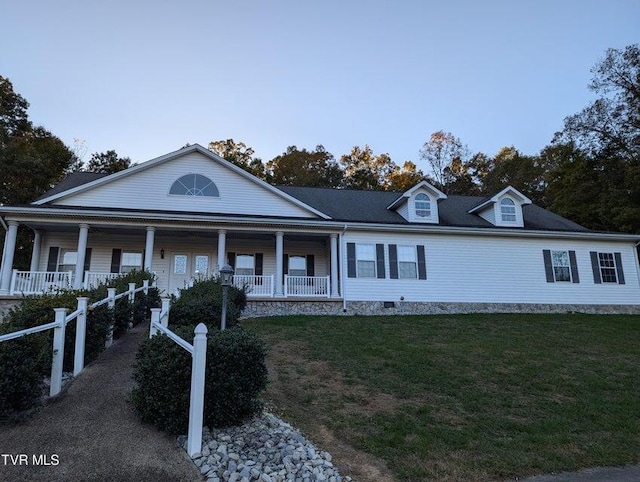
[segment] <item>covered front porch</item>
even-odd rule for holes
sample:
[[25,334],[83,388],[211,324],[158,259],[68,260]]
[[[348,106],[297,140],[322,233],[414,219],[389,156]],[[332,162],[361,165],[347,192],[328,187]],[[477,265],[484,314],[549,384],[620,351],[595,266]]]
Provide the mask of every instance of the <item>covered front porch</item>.
[[244,226],[169,226],[161,224],[138,226],[118,226],[103,223],[57,224],[42,222],[28,224],[34,231],[34,242],[30,270],[13,269],[13,248],[18,223],[10,221],[5,237],[5,251],[1,270],[0,295],[29,295],[42,293],[60,288],[88,288],[108,279],[135,269],[149,271],[155,274],[157,286],[164,296],[175,294],[198,279],[216,275],[222,265],[229,264],[234,270],[233,285],[245,289],[250,299],[291,298],[340,299],[342,291],[339,263],[339,233],[308,230],[280,230],[254,226],[251,230]]

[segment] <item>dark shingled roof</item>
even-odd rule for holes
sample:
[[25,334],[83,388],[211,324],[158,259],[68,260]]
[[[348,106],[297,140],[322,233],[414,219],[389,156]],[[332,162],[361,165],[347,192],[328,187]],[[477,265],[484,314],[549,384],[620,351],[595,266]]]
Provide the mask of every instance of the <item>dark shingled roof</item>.
[[48,197],[59,193],[79,186],[93,181],[106,176],[109,175],[104,173],[82,172],[73,172],[60,182],[37,199],[36,200],[44,199]]
[[[410,223],[394,211],[387,209],[390,204],[403,194],[399,192],[346,190],[339,189],[304,187],[277,186],[283,191],[322,212],[330,216],[333,220],[351,222],[403,224]],[[469,210],[487,200],[486,197],[452,195],[438,202],[440,226],[490,228],[495,226],[476,214],[469,214]],[[535,205],[524,205],[523,212],[525,229],[559,231],[588,231],[586,228]]]
[[[395,211],[386,208],[403,194],[398,192],[339,189],[310,187],[276,186],[280,190],[327,215],[334,221],[392,224],[411,224]],[[480,228],[493,228],[493,225],[476,214],[469,214],[469,210],[487,200],[487,197],[452,195],[438,202],[439,210],[440,226],[446,226]],[[532,230],[567,231],[590,231],[583,227],[536,205],[523,205],[524,228]],[[38,199],[42,199],[93,181],[107,175],[102,173],[77,172],[71,174],[57,185]]]

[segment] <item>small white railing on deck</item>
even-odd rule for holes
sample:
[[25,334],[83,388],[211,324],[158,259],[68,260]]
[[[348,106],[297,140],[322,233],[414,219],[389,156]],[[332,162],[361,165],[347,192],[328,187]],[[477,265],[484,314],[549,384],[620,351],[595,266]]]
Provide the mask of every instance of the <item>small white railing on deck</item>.
[[301,276],[295,276],[285,275],[284,292],[284,296],[330,297],[330,287],[329,276],[323,277]]
[[247,289],[247,296],[259,296],[274,297],[274,275],[266,276],[242,275],[233,275],[233,285],[241,289]]
[[105,283],[107,281],[121,276],[121,273],[114,273],[96,272],[86,271],[84,275],[84,283],[83,285],[85,289],[89,289],[94,288],[101,284]]
[[51,272],[29,271],[23,271],[13,270],[10,289],[10,294],[38,294],[59,289],[67,289],[72,287],[73,279],[73,274],[71,271],[65,272]]

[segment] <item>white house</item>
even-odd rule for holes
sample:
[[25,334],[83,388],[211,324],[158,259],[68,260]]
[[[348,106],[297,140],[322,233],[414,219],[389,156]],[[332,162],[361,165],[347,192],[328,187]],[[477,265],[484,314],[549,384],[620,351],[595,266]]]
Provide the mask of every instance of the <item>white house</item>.
[[[35,202],[25,206],[0,206],[0,218],[6,230],[0,280],[0,297],[39,292],[55,285],[82,287],[121,272],[144,268],[156,274],[159,289],[169,295],[198,277],[214,273],[227,262],[235,268],[235,283],[248,288],[249,314],[280,313],[414,313],[481,311],[567,311],[640,312],[640,284],[636,246],[640,236],[591,231],[537,206],[511,186],[490,197],[448,196],[424,180],[404,193],[272,186],[196,144],[111,175],[74,173]],[[17,226],[24,223],[36,233],[30,271],[12,270]]]

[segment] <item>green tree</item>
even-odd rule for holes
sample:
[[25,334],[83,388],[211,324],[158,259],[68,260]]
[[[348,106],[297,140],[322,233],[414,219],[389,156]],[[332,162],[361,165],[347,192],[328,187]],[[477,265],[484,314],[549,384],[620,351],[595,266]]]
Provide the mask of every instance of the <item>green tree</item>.
[[317,145],[314,151],[300,150],[295,146],[289,146],[285,152],[267,163],[266,169],[269,182],[279,185],[323,187],[340,187],[343,175],[342,171],[332,155],[321,145]]
[[425,176],[423,172],[417,168],[416,164],[411,161],[405,161],[402,167],[401,167],[394,163],[391,171],[387,176],[384,182],[384,185],[387,190],[394,191],[400,191],[404,192],[423,180]]
[[265,167],[261,159],[254,156],[255,150],[242,142],[237,142],[232,139],[213,141],[209,143],[208,149],[259,178],[265,179]]
[[100,153],[93,153],[85,169],[88,172],[111,174],[124,170],[132,166],[131,158],[127,157],[119,157],[115,150],[110,150]]
[[[0,204],[25,204],[33,201],[62,179],[69,168],[73,164],[75,157],[62,141],[44,128],[39,126],[34,127],[27,115],[28,103],[21,95],[15,92],[9,79],[0,75]],[[25,226],[20,226],[16,249],[15,266],[22,269],[27,267],[31,248],[31,235]]]
[[446,191],[447,177],[447,170],[451,176],[452,163],[456,162],[459,166],[465,162],[468,156],[468,149],[460,140],[451,133],[440,130],[431,134],[429,140],[423,144],[420,154],[420,158],[427,163],[429,169],[428,173],[437,187]]
[[375,190],[385,190],[387,186],[387,182],[394,169],[394,165],[388,153],[383,153],[375,156],[370,146],[365,145],[363,149],[358,146],[354,146],[351,151],[340,158],[340,163],[344,171],[344,177],[343,186],[352,189]]

